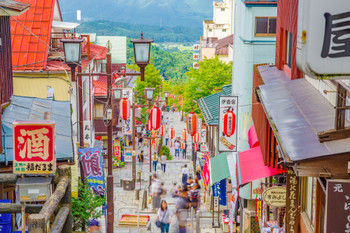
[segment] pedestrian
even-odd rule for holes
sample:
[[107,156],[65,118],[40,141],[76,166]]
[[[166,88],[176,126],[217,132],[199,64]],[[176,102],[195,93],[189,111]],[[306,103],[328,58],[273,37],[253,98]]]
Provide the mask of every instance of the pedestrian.
[[189,171],[187,167],[187,165],[186,163],[182,169],[182,184],[185,185],[187,184],[188,174],[189,176]]
[[157,169],[158,157],[156,152],[154,152],[153,159],[153,170],[156,172]]
[[93,219],[89,222],[89,224],[88,233],[101,233],[100,226],[99,227],[99,222],[97,220]]
[[188,191],[186,187],[184,186],[182,187],[176,202],[176,214],[178,219],[179,225],[179,233],[186,233],[186,228],[188,215],[189,205],[189,200],[187,191]]
[[173,186],[170,190],[170,194],[172,197],[176,197],[178,193],[178,189],[177,184],[178,183],[174,182]]
[[180,146],[181,146],[178,140],[176,140],[174,144],[175,152],[175,157],[179,157],[180,153]]
[[186,141],[183,142],[182,151],[182,158],[185,159],[186,159],[186,154],[187,146]]
[[196,178],[199,180],[201,180],[201,169],[199,165],[197,167],[196,174]]
[[144,156],[143,152],[145,151],[142,150],[139,154],[138,158],[139,156],[138,160],[139,158],[139,162],[143,162],[144,160]]
[[161,189],[162,193],[161,194],[161,198],[165,198],[166,196],[167,191],[164,185],[164,182],[161,182]]
[[165,145],[168,146],[169,136],[169,134],[167,130],[165,133]]
[[186,184],[186,185],[188,188],[189,190],[190,188],[190,186],[193,182],[193,177],[191,173],[188,177]]
[[167,158],[164,152],[161,157],[161,166],[164,173],[166,172],[166,162]]
[[155,174],[153,174],[152,185],[151,183],[151,188],[152,204],[153,210],[160,208],[160,201],[162,192],[161,185],[160,181],[157,179],[157,175]]
[[169,231],[169,227],[171,223],[171,218],[173,214],[171,210],[172,209],[169,209],[166,201],[164,199],[161,203],[161,205],[158,211],[157,220],[157,222],[160,222],[161,233],[168,233]]
[[138,146],[139,148],[143,146],[142,145],[143,139],[141,135],[138,141]]
[[197,178],[194,178],[193,182],[190,186],[190,190],[189,192],[190,194],[191,208],[192,206],[195,212],[199,209],[200,205],[200,186]]

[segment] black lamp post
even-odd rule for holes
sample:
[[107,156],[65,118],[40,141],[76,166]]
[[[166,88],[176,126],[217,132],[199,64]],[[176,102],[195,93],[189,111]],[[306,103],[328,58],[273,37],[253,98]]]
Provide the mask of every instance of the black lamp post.
[[164,95],[166,103],[166,107],[168,107],[168,103],[169,91],[164,91]]
[[134,54],[135,62],[140,68],[141,77],[141,81],[144,81],[144,75],[145,67],[149,64],[150,58],[151,43],[153,42],[153,39],[144,39],[143,37],[143,33],[141,33],[141,38],[139,39],[131,40],[132,44],[133,42]]

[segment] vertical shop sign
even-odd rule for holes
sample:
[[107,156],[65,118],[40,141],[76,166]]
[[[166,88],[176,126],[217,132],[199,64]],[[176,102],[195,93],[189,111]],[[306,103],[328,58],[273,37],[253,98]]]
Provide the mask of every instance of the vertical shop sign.
[[56,170],[56,123],[53,121],[33,122],[19,121],[14,121],[13,126],[13,173],[18,174],[54,174]]
[[204,166],[202,172],[203,181],[205,186],[205,190],[207,190],[210,179],[209,166],[210,158],[209,153],[207,153]]
[[213,184],[212,188],[213,194],[214,197],[218,197],[220,198],[219,201],[220,205],[226,206],[227,204],[226,187],[226,179],[221,180]]
[[121,160],[121,155],[120,150],[121,146],[120,141],[119,139],[115,139],[114,142],[114,158],[118,160]]
[[[132,125],[133,114],[131,110],[130,115],[130,116],[127,120],[123,120],[121,117],[122,125],[122,131],[123,135],[132,135],[133,126]],[[124,98],[128,98],[130,101],[130,103],[133,103],[133,93],[132,89],[128,88],[124,88],[123,91],[123,96]]]
[[197,123],[197,132],[199,136],[198,139],[198,143],[202,142],[202,136],[201,138],[202,128],[202,119],[200,118],[198,118]]
[[101,147],[97,147],[95,148],[78,148],[79,157],[80,157],[81,166],[84,172],[85,177],[93,191],[97,194],[101,196],[104,196],[106,191],[105,184],[104,176],[103,161],[103,156],[101,153],[102,149]]
[[287,173],[287,187],[286,214],[286,222],[285,220],[286,226],[286,233],[297,233],[298,231],[298,218],[299,218],[298,214],[299,186],[299,180],[292,169],[290,168]]
[[327,180],[327,188],[326,192],[327,196],[326,203],[326,217],[325,221],[326,225],[326,233],[346,232],[350,232],[350,180]]
[[236,96],[220,96],[219,99],[219,146],[218,148],[219,152],[236,152],[237,150],[236,145],[237,147],[237,136],[236,129],[234,133],[234,134],[229,137],[227,137],[224,133],[224,116],[226,112],[230,109],[236,116],[236,122],[238,118],[237,116],[238,114],[238,97]]

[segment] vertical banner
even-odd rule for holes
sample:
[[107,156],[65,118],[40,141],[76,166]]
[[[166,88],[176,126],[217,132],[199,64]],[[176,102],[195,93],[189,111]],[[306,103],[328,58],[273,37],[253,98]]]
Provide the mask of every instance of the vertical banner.
[[237,150],[237,136],[236,129],[234,130],[234,134],[229,137],[227,137],[224,133],[224,116],[226,112],[230,109],[234,114],[236,119],[235,126],[237,125],[238,113],[238,97],[236,96],[220,96],[219,99],[219,144],[218,148],[219,152],[236,152]]
[[298,229],[298,223],[299,215],[298,210],[299,202],[298,204],[299,198],[299,180],[297,176],[295,174],[292,168],[289,168],[287,172],[287,183],[286,187],[287,191],[286,204],[286,221],[285,219],[286,227],[286,233],[295,233],[299,232]]
[[213,184],[212,189],[214,198],[215,197],[219,197],[220,199],[219,201],[220,205],[226,206],[227,204],[226,181],[226,179],[221,180]]
[[115,159],[120,160],[121,160],[121,150],[120,152],[121,146],[120,141],[119,139],[115,139],[114,142],[114,153],[113,155]]
[[79,148],[78,150],[82,169],[83,169],[85,177],[89,184],[92,189],[97,195],[104,196],[106,191],[104,175],[103,162],[102,148],[101,147],[97,147],[95,148]]
[[[122,131],[123,135],[132,135],[133,130],[132,125],[133,114],[131,110],[130,111],[130,115],[129,119],[128,119],[124,121],[121,117],[122,125]],[[125,97],[129,99],[131,104],[133,103],[133,92],[131,88],[124,88],[123,91],[123,95],[124,99]]]
[[210,158],[209,153],[207,153],[205,161],[202,172],[203,181],[205,186],[205,190],[207,190],[209,184],[210,178],[209,165],[210,167]]
[[233,188],[232,193],[231,202],[230,200],[231,204],[231,205],[229,213],[229,221],[230,231],[228,232],[233,233],[233,222],[235,221],[234,217],[235,219],[235,213],[237,201],[238,195],[237,189],[235,188]]
[[83,124],[84,130],[83,128],[84,143],[89,144],[87,145],[91,145],[92,141],[91,134],[91,128],[90,121],[84,121]]
[[199,134],[198,143],[202,142],[202,136],[201,138],[202,130],[202,119],[200,118],[198,118],[197,123],[197,131]]

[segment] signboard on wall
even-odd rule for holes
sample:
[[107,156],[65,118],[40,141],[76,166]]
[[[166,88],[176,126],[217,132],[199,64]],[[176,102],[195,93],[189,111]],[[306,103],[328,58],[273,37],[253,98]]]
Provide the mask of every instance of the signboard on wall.
[[326,225],[326,233],[346,232],[350,232],[350,180],[327,180],[326,201],[326,217],[325,221]]
[[218,147],[219,152],[236,152],[237,150],[236,145],[237,147],[237,136],[236,129],[234,133],[234,134],[229,137],[228,137],[223,133],[224,131],[224,116],[226,112],[227,112],[229,108],[236,116],[236,124],[234,125],[237,125],[238,113],[238,97],[236,96],[220,96],[219,99],[219,149]]
[[273,187],[271,187],[265,190],[262,195],[263,202],[270,206],[279,207],[285,207],[286,203],[286,189],[285,187],[275,186]]
[[[122,125],[122,131],[123,135],[132,135],[133,126],[132,124],[133,114],[131,110],[130,112],[130,116],[127,120],[123,120],[121,117]],[[133,92],[131,88],[123,88],[123,96],[124,98],[128,98],[130,101],[130,103],[133,103]]]
[[193,69],[199,69],[199,65],[198,62],[193,62]]
[[54,174],[56,170],[56,123],[53,121],[31,122],[25,121],[15,121],[13,124],[13,173],[18,174]]
[[90,121],[84,121],[83,123],[84,131],[83,129],[84,139],[84,143],[87,143],[89,146],[91,143],[91,128]]
[[350,41],[348,37],[350,36],[350,8],[345,6],[349,6],[349,0],[299,0],[297,44],[297,49],[296,58],[299,69],[313,78],[324,77],[328,79],[345,78],[350,78],[350,49]]
[[202,128],[202,119],[200,118],[198,118],[197,123],[197,132],[199,136],[198,141],[198,143],[202,142],[202,136],[201,138]]
[[194,53],[193,56],[194,61],[195,60],[199,60],[199,53]]
[[286,218],[285,222],[286,224],[285,229],[286,227],[286,232],[295,233],[299,232],[298,230],[299,226],[298,222],[299,216],[298,217],[299,197],[299,180],[292,168],[289,168],[287,172],[287,181],[286,190],[287,188],[286,197]]
[[193,47],[194,52],[195,51],[199,51],[200,49],[200,45],[198,44],[194,44]]

